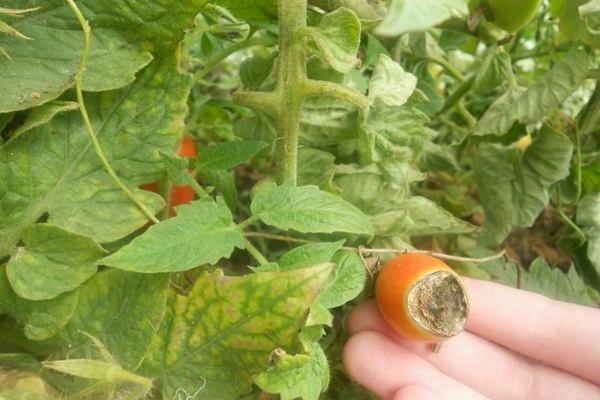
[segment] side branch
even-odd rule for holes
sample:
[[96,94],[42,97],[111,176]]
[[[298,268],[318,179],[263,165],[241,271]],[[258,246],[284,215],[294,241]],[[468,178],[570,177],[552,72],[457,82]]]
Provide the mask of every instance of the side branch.
[[357,107],[362,110],[366,110],[369,105],[367,97],[361,93],[355,90],[339,84],[331,82],[308,79],[302,84],[302,92],[305,97],[318,96],[329,96],[348,101],[355,105]]

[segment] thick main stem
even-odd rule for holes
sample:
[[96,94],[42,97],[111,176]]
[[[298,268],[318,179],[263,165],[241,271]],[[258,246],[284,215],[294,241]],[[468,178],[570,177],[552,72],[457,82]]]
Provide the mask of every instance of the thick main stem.
[[277,125],[278,132],[277,145],[277,179],[279,183],[288,182],[296,184],[297,175],[298,141],[300,126],[300,118],[304,101],[302,90],[302,85],[306,78],[306,55],[304,41],[298,33],[306,27],[307,13],[307,7],[306,0],[279,0],[279,49],[280,55],[278,60],[277,73],[278,77],[275,92],[278,100]]

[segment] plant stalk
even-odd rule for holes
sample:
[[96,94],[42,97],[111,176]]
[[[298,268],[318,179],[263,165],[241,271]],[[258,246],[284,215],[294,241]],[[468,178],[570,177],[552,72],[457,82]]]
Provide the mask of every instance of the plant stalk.
[[307,0],[279,0],[279,56],[277,68],[277,84],[275,90],[278,99],[277,126],[278,131],[277,146],[277,179],[279,184],[286,182],[297,183],[297,176],[298,141],[300,126],[300,118],[304,101],[304,97],[301,91],[301,87],[306,79],[306,59],[305,40],[299,34],[307,25]]

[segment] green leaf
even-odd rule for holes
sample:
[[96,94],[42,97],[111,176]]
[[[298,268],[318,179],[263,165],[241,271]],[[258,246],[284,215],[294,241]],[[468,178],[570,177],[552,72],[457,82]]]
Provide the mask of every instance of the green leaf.
[[474,79],[472,88],[475,93],[480,94],[485,94],[497,89],[501,85],[506,82],[507,78],[513,74],[512,69],[511,59],[510,55],[501,48],[492,45],[487,51],[481,65],[477,71]]
[[269,23],[277,20],[277,3],[271,0],[217,0],[215,3],[227,8],[233,15],[242,20],[255,23]]
[[570,40],[575,41],[582,42],[594,48],[600,47],[600,40],[596,32],[589,31],[590,26],[586,20],[592,20],[595,18],[584,18],[580,11],[580,7],[590,3],[590,0],[582,0],[556,1],[551,2],[551,9],[553,14],[559,21],[559,27],[560,33]]
[[170,314],[166,318],[154,344],[152,357],[146,360],[145,369],[149,375],[160,377],[163,397],[171,399],[178,393],[185,393],[189,396],[195,395],[197,399],[235,399],[250,390],[254,375],[266,370],[269,355],[277,348],[290,350],[305,319],[310,305],[328,280],[331,272],[331,265],[321,265],[287,272],[260,273],[237,277],[226,277],[219,271],[200,275],[189,295],[173,297]]
[[79,104],[75,102],[65,101],[53,101],[42,106],[35,108],[29,112],[27,118],[22,125],[21,125],[12,132],[10,140],[13,140],[23,134],[32,129],[42,125],[48,122],[56,115],[60,113],[79,109]]
[[[78,5],[92,26],[91,49],[83,80],[83,90],[100,91],[120,88],[134,81],[136,72],[150,63],[152,57],[165,50],[175,51],[178,43],[183,37],[184,29],[192,24],[193,18],[207,0],[192,0],[183,5],[174,0],[166,0],[159,4],[150,0],[144,0],[133,3],[125,0],[108,0],[100,2],[93,0],[79,0]],[[10,36],[0,35],[0,47],[13,59],[8,62],[0,62],[0,85],[3,89],[3,94],[0,98],[0,112],[21,110],[42,104],[57,97],[74,84],[74,80],[79,67],[82,45],[82,33],[74,15],[66,2],[59,0],[47,0],[42,4],[33,0],[14,0],[10,5],[21,8],[40,5],[39,9],[11,22],[11,26],[34,40],[24,40]]]
[[319,55],[335,70],[342,73],[346,73],[353,69],[357,63],[356,55],[360,42],[361,25],[360,21],[354,12],[347,8],[341,7],[324,16],[317,27],[307,27],[304,32],[314,43],[319,51]]
[[358,254],[353,251],[343,250],[338,252],[333,256],[332,260],[335,264],[334,274],[330,284],[327,287],[317,298],[317,302],[325,308],[331,308],[338,307],[347,303],[357,297],[363,291],[366,281],[366,268]]
[[344,241],[330,242],[323,242],[306,244],[293,249],[281,256],[278,262],[280,269],[286,271],[304,268],[328,262],[339,249],[343,245]]
[[486,135],[491,134],[499,136],[505,134],[516,121],[525,124],[532,124],[540,121],[570,96],[582,83],[588,76],[588,58],[582,51],[573,50],[555,64],[554,68],[527,89],[519,88],[512,88],[491,105],[477,125],[474,132],[477,135]]
[[231,213],[222,199],[215,201],[207,198],[177,207],[177,216],[152,226],[143,234],[115,253],[99,261],[98,263],[126,270],[147,273],[185,271],[203,264],[215,264],[218,260],[231,254],[235,247],[244,248],[245,244],[243,235],[233,222]]
[[468,14],[467,4],[465,0],[392,0],[390,5],[388,14],[383,21],[377,28],[375,32],[379,35],[386,36],[398,36],[406,32],[417,31],[423,31],[433,27],[451,17],[455,15],[464,15]]
[[22,237],[25,247],[20,247],[15,255],[11,257],[7,265],[7,276],[13,288],[18,295],[28,300],[48,300],[56,297],[65,292],[75,289],[97,272],[95,262],[106,253],[96,242],[87,237],[66,231],[58,227],[48,224],[35,224],[26,229],[23,233]]
[[412,74],[404,71],[402,67],[385,54],[381,54],[375,67],[369,83],[369,92],[368,97],[371,102],[379,101],[386,106],[393,107],[399,107],[405,104],[416,88],[417,78]]
[[592,162],[586,165],[582,165],[581,172],[581,176],[583,192],[587,194],[595,192],[600,191],[600,159],[597,159]]
[[217,144],[213,144],[205,147],[200,150],[198,155],[194,161],[194,167],[203,170],[229,170],[245,162],[253,157],[266,147],[267,143],[259,141],[245,141],[241,142],[226,142]]
[[26,337],[32,340],[43,340],[51,337],[55,335],[69,322],[76,308],[78,299],[78,290],[65,293],[51,300],[43,301],[34,301],[26,300],[18,296],[13,290],[6,275],[4,268],[0,268],[0,314],[9,314],[25,326],[24,332]]
[[165,274],[146,275],[116,270],[107,270],[98,273],[79,290],[79,303],[70,321],[58,338],[63,345],[62,350],[65,357],[76,358],[100,359],[99,350],[84,332],[97,338],[123,368],[133,371],[139,366],[146,354],[165,313],[169,276]]
[[600,273],[600,192],[589,194],[582,198],[577,209],[577,222],[588,238],[587,253],[588,258],[597,271]]
[[486,217],[482,239],[491,245],[498,245],[514,229],[530,227],[549,200],[549,188],[555,183],[568,176],[573,146],[567,137],[548,128],[544,126],[539,135],[523,154],[514,146],[508,147],[492,144],[484,144],[480,146],[473,160],[476,181],[479,191],[479,198],[486,212]]
[[[520,275],[520,288],[526,290],[544,295],[557,300],[590,306],[597,306],[599,305],[588,293],[589,288],[577,274],[572,266],[566,274],[559,269],[550,267],[542,258],[537,258],[530,266],[529,271],[521,270]],[[498,260],[483,264],[479,266],[491,275],[493,281],[509,286],[515,287],[517,283],[517,265],[503,260]]]
[[298,153],[298,185],[302,186],[311,185],[316,185],[323,189],[330,187],[336,169],[335,162],[335,156],[328,152],[308,147],[300,147]]
[[415,196],[409,198],[397,205],[394,210],[380,214],[371,217],[371,221],[374,227],[377,236],[392,236],[403,235],[418,236],[440,234],[448,234],[471,233],[476,231],[477,227],[469,223],[459,219],[430,200],[423,197]]
[[269,78],[274,68],[277,53],[273,53],[266,56],[259,55],[255,55],[244,60],[240,66],[240,79],[245,87],[250,90],[257,90],[261,89],[263,85]]
[[202,180],[215,187],[216,191],[223,197],[230,210],[235,211],[238,205],[238,193],[236,184],[234,171],[220,170],[206,170],[200,173],[200,176]]
[[[9,254],[18,242],[22,230],[47,213],[50,222],[71,231],[89,236],[99,242],[111,242],[120,239],[146,224],[148,219],[131,200],[115,184],[105,171],[99,158],[93,148],[80,116],[76,113],[64,113],[54,117],[49,123],[35,128],[27,134],[0,147],[0,255]],[[122,90],[85,96],[92,123],[96,128],[100,143],[117,174],[131,187],[155,180],[164,174],[164,166],[158,150],[173,151],[179,138],[174,132],[181,132],[190,82],[188,77],[180,75],[174,60],[151,63],[134,85]],[[155,213],[165,205],[158,194],[133,189],[135,195]]]
[[339,197],[327,192],[320,191],[316,186],[308,186],[296,187],[290,184],[285,184],[281,186],[271,185],[258,193],[251,205],[252,214],[260,219],[265,223],[283,230],[293,229],[300,232],[309,233],[324,233],[343,232],[370,235],[372,234],[372,227],[366,216],[357,208]]
[[14,116],[15,113],[3,113],[5,114],[0,114],[0,134],[12,120]]
[[282,400],[292,400],[296,399],[311,400],[318,400],[322,391],[326,390],[329,383],[329,368],[328,361],[325,354],[317,342],[308,344],[308,354],[302,354],[292,355],[284,354],[276,358],[272,366],[265,372],[259,375],[255,378],[255,382],[259,388],[269,393],[275,394],[279,394]]

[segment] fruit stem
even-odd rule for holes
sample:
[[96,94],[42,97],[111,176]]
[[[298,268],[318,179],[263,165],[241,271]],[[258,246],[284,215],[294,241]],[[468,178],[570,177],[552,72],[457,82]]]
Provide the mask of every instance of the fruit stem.
[[264,265],[270,263],[253,244],[247,239],[245,239],[245,248],[260,265]]
[[[478,258],[465,257],[452,255],[433,251],[425,250],[411,249],[407,248],[403,249],[385,249],[357,247],[342,246],[340,249],[354,251],[360,255],[369,254],[403,254],[408,253],[429,255],[438,258],[453,261],[464,262],[478,264],[489,262],[504,257],[505,250],[490,256]],[[245,232],[245,237],[254,237],[272,240],[284,241],[294,243],[306,244],[317,243],[313,241],[286,236],[259,232]]]

